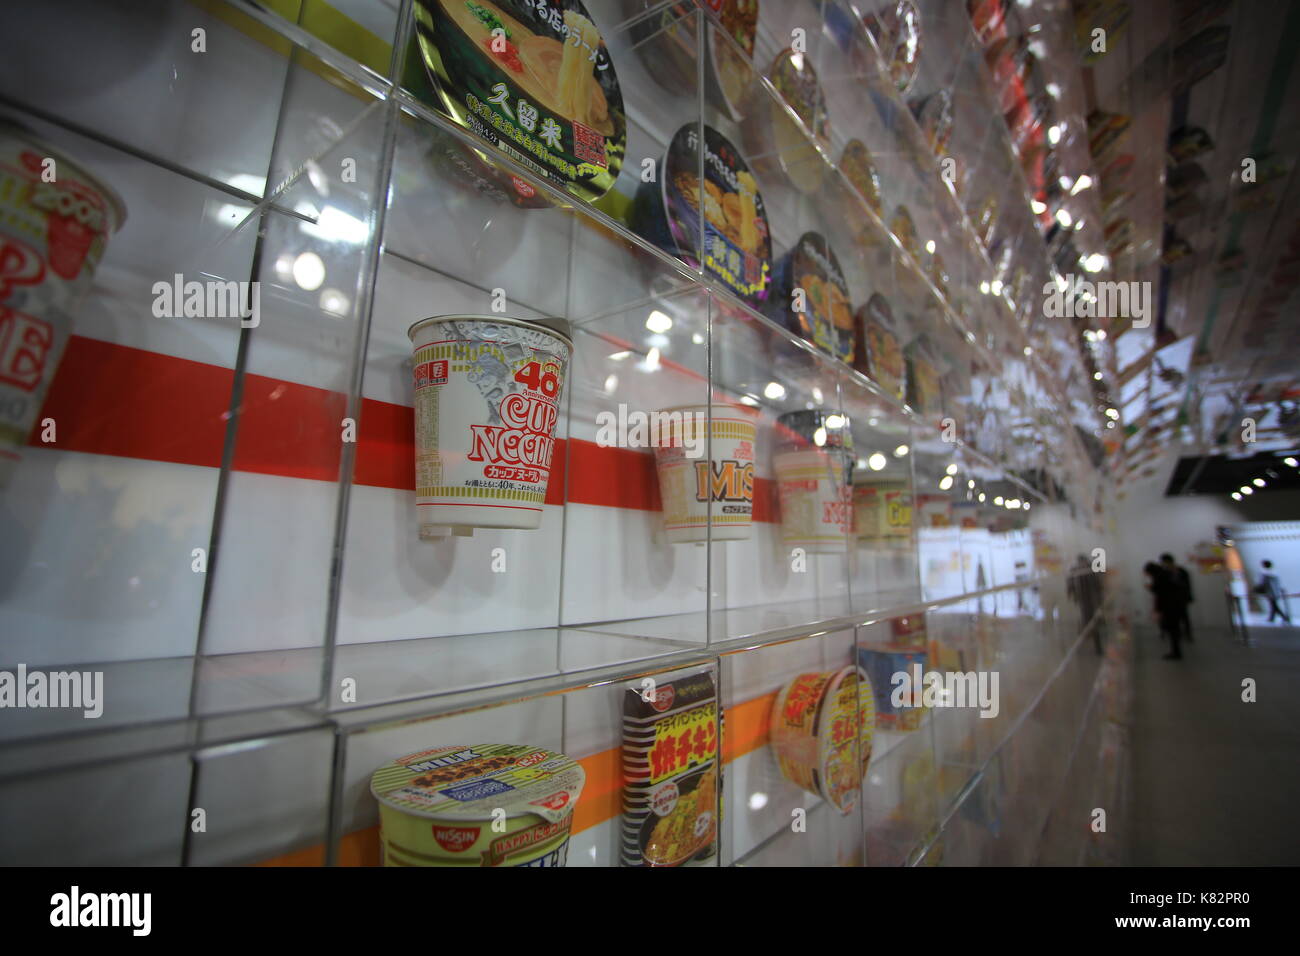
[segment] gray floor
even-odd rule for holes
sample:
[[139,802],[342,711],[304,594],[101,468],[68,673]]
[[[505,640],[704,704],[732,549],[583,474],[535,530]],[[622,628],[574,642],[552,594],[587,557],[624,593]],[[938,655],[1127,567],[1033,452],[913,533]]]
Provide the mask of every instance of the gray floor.
[[[1300,628],[1251,629],[1252,647],[1234,643],[1229,631],[1198,632],[1180,662],[1161,660],[1165,645],[1152,629],[1138,631],[1134,715],[1130,863],[1134,865],[1300,865]],[[1242,680],[1249,677],[1256,681],[1256,703],[1242,702]]]

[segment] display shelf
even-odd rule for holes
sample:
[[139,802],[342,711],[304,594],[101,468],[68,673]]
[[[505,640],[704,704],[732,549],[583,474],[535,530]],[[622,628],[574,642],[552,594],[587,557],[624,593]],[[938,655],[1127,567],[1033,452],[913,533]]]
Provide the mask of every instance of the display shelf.
[[[73,861],[378,863],[377,809],[366,788],[370,771],[394,756],[441,743],[527,739],[574,756],[589,774],[570,853],[571,865],[615,865],[620,855],[619,708],[637,681],[711,672],[719,678],[720,852],[701,863],[897,864],[922,860],[946,810],[972,789],[1054,672],[1059,643],[1081,626],[1066,596],[1065,557],[1092,549],[1092,534],[1033,468],[1048,445],[1072,493],[1075,437],[1046,439],[1040,424],[1070,407],[1008,293],[992,303],[976,286],[1002,268],[1035,274],[1046,255],[1032,228],[1009,229],[995,264],[907,106],[884,78],[879,52],[851,4],[765,4],[752,57],[742,56],[743,109],[714,83],[711,46],[741,52],[697,4],[587,2],[618,72],[628,133],[622,168],[601,200],[579,198],[451,120],[429,88],[413,37],[412,4],[231,2],[176,5],[155,23],[137,9],[101,9],[71,30],[66,77],[48,63],[0,69],[0,105],[113,183],[130,208],[77,319],[52,400],[61,442],[29,445],[2,503],[18,585],[0,604],[7,640],[0,663],[102,671],[107,690],[102,724],[65,712],[25,713],[0,725],[5,810],[39,805],[78,764],[119,779],[94,811],[112,817],[133,789],[150,788],[149,820],[133,812],[111,845],[90,850],[43,831],[4,843],[5,859],[32,859],[50,846]],[[410,323],[435,313],[500,314],[567,319],[574,338],[540,527],[421,541],[414,509]],[[922,385],[903,389],[858,355],[833,356],[797,332],[788,289],[748,302],[706,267],[701,219],[692,239],[668,241],[647,211],[643,161],[663,163],[678,136],[708,124],[754,163],[776,265],[815,233],[837,254],[851,308],[879,293],[893,303]],[[909,733],[880,729],[859,812],[844,815],[774,774],[765,726],[771,695],[794,672],[845,665],[879,628],[918,616],[963,665],[1002,669],[1006,709],[994,722],[930,713]],[[711,499],[701,541],[670,541],[653,449],[602,440],[601,421],[686,405],[734,415],[754,430],[752,515],[744,534],[725,540]],[[148,319],[154,282],[177,275],[260,283],[260,323]],[[845,465],[815,542],[796,524],[789,452]],[[794,27],[804,27],[831,116],[795,110],[770,69]],[[963,13],[938,21],[924,85],[954,91],[981,75]],[[1005,196],[1017,188],[1004,138],[962,118],[952,149]],[[841,156],[852,139],[868,143],[881,171],[881,209],[859,192]],[[94,37],[107,29],[132,38],[104,67]],[[25,14],[33,35],[59,33],[43,9]],[[213,823],[206,833],[188,828],[186,810],[201,805]],[[202,58],[187,46],[195,24],[208,31]],[[808,811],[806,832],[788,829],[794,807]],[[105,70],[119,75],[113,94],[95,92]],[[158,123],[119,104],[149,103]]]

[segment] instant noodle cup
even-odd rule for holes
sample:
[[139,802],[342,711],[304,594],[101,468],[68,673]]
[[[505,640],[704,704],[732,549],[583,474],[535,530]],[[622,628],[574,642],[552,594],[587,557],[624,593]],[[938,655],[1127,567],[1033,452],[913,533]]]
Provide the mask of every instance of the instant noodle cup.
[[[705,271],[748,304],[757,307],[767,299],[771,280],[771,242],[767,212],[756,180],[737,148],[711,126],[703,125],[703,153],[701,157],[700,126],[691,122],[677,131],[669,145],[658,181],[640,185],[633,208],[633,226],[658,245],[696,267],[702,254]],[[705,179],[700,183],[701,158]]]
[[777,55],[768,71],[768,78],[779,95],[779,100],[769,97],[760,85],[755,87],[758,107],[746,110],[749,120],[745,125],[746,141],[751,156],[763,158],[754,162],[756,167],[763,176],[784,176],[801,192],[812,193],[821,185],[829,168],[828,160],[822,155],[830,149],[830,123],[826,99],[808,55],[786,48]]
[[855,334],[853,313],[847,281],[836,255],[823,235],[811,231],[803,234],[792,249],[777,262],[773,296],[769,310],[772,318],[828,353],[847,362],[853,358]]
[[437,747],[400,757],[374,772],[369,789],[379,804],[381,846],[385,866],[515,866],[548,867],[565,866],[573,814],[585,782],[585,769],[567,756],[524,743]]
[[875,41],[885,62],[891,80],[900,95],[905,95],[911,87],[918,72],[921,49],[921,17],[914,4],[909,0],[898,0],[887,5],[877,14],[864,16],[863,22]]
[[847,418],[841,414],[813,410],[788,413],[778,417],[776,451],[773,461],[781,512],[782,540],[787,547],[800,547],[811,553],[841,553],[847,550],[847,543],[852,527],[852,437]]
[[127,211],[116,193],[62,152],[40,141],[22,126],[0,117],[0,486],[20,459],[17,449],[24,445],[32,429],[69,338],[74,311],[80,298],[88,291],[110,235],[121,227]]
[[[759,0],[710,0],[707,6],[716,19],[707,17],[704,69],[705,101],[719,106],[732,121],[741,121],[751,85],[756,79],[752,63],[759,9]],[[689,2],[675,2],[664,6],[651,15],[638,20],[628,29],[633,45],[650,75],[667,91],[678,97],[694,97],[698,94],[697,81],[700,70],[696,28],[699,6]]]
[[888,545],[905,545],[910,542],[912,531],[912,495],[906,483],[899,481],[883,482],[860,482],[853,486],[854,528],[856,536],[861,540]]
[[883,219],[884,213],[880,193],[880,182],[875,166],[869,151],[862,141],[855,138],[846,143],[839,162],[839,168],[854,189],[877,215]]
[[898,324],[888,300],[877,292],[855,313],[857,334],[853,366],[867,375],[892,397],[902,400],[906,398],[906,363],[898,331]]
[[416,503],[421,537],[441,537],[453,532],[471,535],[473,527],[531,529],[539,527],[551,469],[562,390],[573,348],[564,320],[527,321],[499,316],[443,316],[420,320],[408,330],[414,349]]
[[[677,407],[654,414],[663,422],[654,449],[667,539],[672,543],[704,542],[708,540],[744,540],[750,536],[752,524],[756,427],[753,418],[734,405],[718,404]],[[701,453],[693,457],[692,449]]]
[[793,678],[777,695],[770,717],[769,741],[783,776],[792,783],[821,796],[845,815],[856,807],[861,791],[861,783],[869,762],[876,720],[874,694],[866,673],[854,665],[829,673],[805,673]]
[[601,33],[580,0],[567,0],[562,6],[518,0],[417,0],[414,6],[419,47],[425,66],[447,112],[460,124],[547,180],[591,203],[606,193],[618,177],[626,146],[627,125],[618,79]]

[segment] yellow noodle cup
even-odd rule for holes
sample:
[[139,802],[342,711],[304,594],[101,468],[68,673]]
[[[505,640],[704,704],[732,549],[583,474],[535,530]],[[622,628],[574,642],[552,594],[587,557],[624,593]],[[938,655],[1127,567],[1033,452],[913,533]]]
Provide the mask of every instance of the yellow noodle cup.
[[870,758],[875,722],[875,708],[871,685],[865,672],[853,665],[828,673],[807,673],[796,676],[778,692],[770,717],[769,740],[782,775],[791,782],[824,798],[842,813],[850,813],[859,799],[862,780]]
[[565,866],[573,813],[586,779],[582,766],[566,756],[535,746],[516,743],[438,747],[403,756],[373,772],[370,788],[379,805],[384,866]]
[[[756,427],[753,418],[730,404],[678,406],[655,413],[664,424],[654,437],[654,452],[667,539],[673,543],[704,542],[711,536],[713,540],[741,540],[749,538],[752,526]],[[692,458],[692,449],[700,453]]]

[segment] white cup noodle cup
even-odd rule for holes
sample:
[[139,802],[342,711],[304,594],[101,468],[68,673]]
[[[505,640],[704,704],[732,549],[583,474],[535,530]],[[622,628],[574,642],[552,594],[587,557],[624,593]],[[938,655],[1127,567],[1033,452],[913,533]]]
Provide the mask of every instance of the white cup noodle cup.
[[75,304],[90,286],[109,237],[125,220],[125,206],[113,191],[65,155],[33,137],[26,129],[0,116],[0,481],[19,458],[15,449],[24,444],[38,414],[68,338]]
[[[667,539],[672,543],[704,542],[711,536],[713,540],[741,540],[749,538],[752,524],[756,428],[753,418],[730,404],[679,406],[656,413],[664,423],[655,439],[654,448]],[[699,455],[691,458],[692,447],[698,449]]]
[[439,316],[415,323],[408,332],[414,348],[416,502],[421,537],[439,538],[451,533],[471,534],[473,528],[537,529],[541,518],[554,452],[560,399],[572,352],[572,341],[558,326],[499,316]]
[[776,454],[773,460],[779,493],[783,543],[789,547],[799,547],[811,553],[841,553],[846,551],[852,524],[852,489],[845,481],[843,461],[846,451],[833,447],[787,451]]

